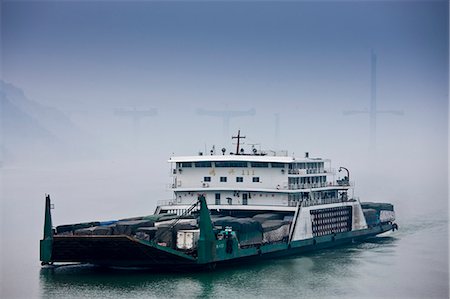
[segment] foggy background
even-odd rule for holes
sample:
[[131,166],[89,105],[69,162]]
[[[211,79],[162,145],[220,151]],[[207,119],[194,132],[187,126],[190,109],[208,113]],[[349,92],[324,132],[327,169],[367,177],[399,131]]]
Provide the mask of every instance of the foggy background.
[[[49,193],[55,206],[53,213],[54,224],[114,219],[153,213],[157,200],[171,198],[168,159],[171,155],[195,155],[212,147],[234,149],[231,138],[239,128],[246,137],[244,148],[249,151],[252,143],[258,148],[286,150],[301,158],[307,150],[312,157],[332,158],[332,167],[346,166],[355,182],[355,194],[363,201],[394,202],[400,228],[403,220],[448,219],[448,10],[447,1],[330,2],[236,3],[206,2],[191,3],[181,2],[52,2],[4,1],[1,5],[1,205],[2,275],[6,282],[17,278],[29,267],[38,265],[38,241],[42,233],[45,194]],[[376,148],[369,148],[369,114],[344,115],[345,110],[369,110],[371,91],[371,50],[377,55],[377,110],[400,110],[403,115],[377,114]],[[231,117],[227,127],[222,117],[203,115],[208,111],[240,111],[248,115]],[[19,266],[11,267],[10,255],[18,251],[34,257]],[[442,259],[447,262],[447,240],[443,240]]]

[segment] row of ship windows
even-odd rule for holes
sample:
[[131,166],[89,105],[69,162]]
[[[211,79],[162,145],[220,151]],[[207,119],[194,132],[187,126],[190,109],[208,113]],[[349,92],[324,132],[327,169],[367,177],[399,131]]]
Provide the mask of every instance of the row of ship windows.
[[310,177],[299,177],[301,178],[296,177],[292,177],[288,178],[288,183],[291,184],[305,184],[320,183],[324,183],[328,180],[326,180],[326,176],[314,176]]
[[259,168],[268,168],[270,164],[271,168],[284,168],[286,163],[282,163],[272,162],[273,163],[265,162],[257,162],[235,161],[212,162],[208,161],[202,161],[200,162],[185,162],[177,163],[177,167],[187,168],[191,168],[194,166],[197,168],[204,168],[213,167],[213,165],[218,168],[229,167],[241,168],[248,167],[248,163],[250,163],[250,167]]
[[[272,168],[285,168],[286,163],[276,162],[258,162],[236,161],[223,161],[219,162],[203,161],[198,162],[178,162],[177,165],[178,168],[190,168],[194,167],[199,168],[206,168],[213,167],[213,165],[218,168],[230,167],[239,168],[251,167],[256,168],[269,168],[269,166]],[[306,169],[323,168],[325,163],[321,162],[311,162],[309,163],[289,163],[289,169]]]
[[[250,194],[244,193],[242,195],[242,205],[248,205],[248,199],[250,198]],[[220,193],[216,193],[215,196],[215,205],[221,205],[221,195]],[[227,197],[226,200],[228,205],[232,205],[233,204],[233,200],[231,197]]]
[[[211,182],[211,177],[209,176],[207,176],[203,178],[203,182]],[[252,182],[260,182],[260,177],[253,177],[252,180]],[[244,182],[243,177],[236,177],[236,182]],[[227,177],[220,177],[219,180],[221,182],[227,182]]]

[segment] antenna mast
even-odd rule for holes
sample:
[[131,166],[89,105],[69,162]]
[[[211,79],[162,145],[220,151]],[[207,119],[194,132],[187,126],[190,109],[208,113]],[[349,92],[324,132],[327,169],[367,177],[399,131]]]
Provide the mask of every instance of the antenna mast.
[[239,155],[240,142],[240,138],[241,139],[247,138],[244,136],[240,136],[240,130],[238,130],[238,135],[236,136],[232,136],[232,139],[237,139],[237,142],[236,155]]

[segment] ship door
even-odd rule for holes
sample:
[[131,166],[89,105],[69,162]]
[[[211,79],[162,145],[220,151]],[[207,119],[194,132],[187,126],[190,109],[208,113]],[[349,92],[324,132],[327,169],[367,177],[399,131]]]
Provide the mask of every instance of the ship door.
[[248,205],[248,195],[247,193],[243,193],[242,196],[242,204],[244,205]]

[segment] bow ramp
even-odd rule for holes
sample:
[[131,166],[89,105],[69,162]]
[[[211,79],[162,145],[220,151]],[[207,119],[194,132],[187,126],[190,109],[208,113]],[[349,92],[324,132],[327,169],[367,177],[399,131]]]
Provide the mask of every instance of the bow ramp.
[[193,257],[173,249],[144,241],[135,239],[129,236],[121,235],[116,236],[57,236],[53,237],[52,256],[52,262],[70,262],[91,263],[100,265],[119,266],[164,266],[168,265],[187,266],[192,265],[196,263],[196,259]]

